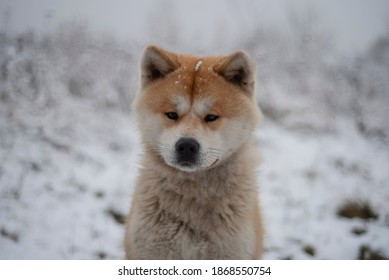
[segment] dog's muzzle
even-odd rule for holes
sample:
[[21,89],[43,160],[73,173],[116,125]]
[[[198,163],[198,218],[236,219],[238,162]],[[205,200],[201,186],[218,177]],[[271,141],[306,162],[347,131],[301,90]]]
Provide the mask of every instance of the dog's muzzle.
[[176,156],[176,160],[177,164],[182,166],[185,167],[190,167],[196,164],[198,161],[200,149],[200,144],[193,138],[180,138],[176,143],[175,148]]

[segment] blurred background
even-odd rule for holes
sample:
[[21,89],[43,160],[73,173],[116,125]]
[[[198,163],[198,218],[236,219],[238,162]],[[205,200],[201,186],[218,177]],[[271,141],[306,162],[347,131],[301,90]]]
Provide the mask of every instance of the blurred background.
[[389,2],[385,0],[304,1],[202,0],[135,1],[17,0],[0,0],[0,259],[123,259],[123,219],[129,208],[141,148],[132,115],[130,105],[139,87],[139,59],[146,44],[156,44],[172,51],[202,55],[226,54],[238,49],[246,50],[255,61],[257,69],[257,101],[264,114],[264,119],[257,133],[257,146],[263,157],[258,179],[266,231],[264,259],[389,259]]

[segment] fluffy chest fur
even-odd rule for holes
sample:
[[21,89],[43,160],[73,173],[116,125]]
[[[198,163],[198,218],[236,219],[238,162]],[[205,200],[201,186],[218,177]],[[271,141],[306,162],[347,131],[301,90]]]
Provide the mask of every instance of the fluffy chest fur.
[[[149,164],[148,168],[143,168],[140,175],[140,182],[134,195],[134,200],[138,204],[131,215],[133,221],[128,242],[133,244],[134,257],[141,259],[249,259],[253,257],[253,250],[256,246],[256,229],[252,219],[255,209],[257,193],[251,178],[244,172],[231,172],[227,165],[203,174],[182,177],[176,171],[173,177],[169,168],[159,168],[157,173]],[[222,172],[224,176],[224,181],[220,180]]]

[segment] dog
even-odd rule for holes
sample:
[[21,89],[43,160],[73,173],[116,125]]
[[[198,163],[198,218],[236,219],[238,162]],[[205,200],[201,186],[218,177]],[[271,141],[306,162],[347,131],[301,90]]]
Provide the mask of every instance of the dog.
[[127,259],[257,259],[261,257],[263,249],[263,228],[258,198],[256,170],[258,159],[253,142],[253,134],[261,118],[261,112],[255,101],[254,95],[255,81],[254,65],[246,52],[238,51],[226,56],[211,56],[200,58],[190,55],[176,54],[155,46],[147,46],[141,60],[141,88],[132,105],[137,121],[143,147],[140,169],[132,199],[132,206],[126,219],[125,240],[125,253]]

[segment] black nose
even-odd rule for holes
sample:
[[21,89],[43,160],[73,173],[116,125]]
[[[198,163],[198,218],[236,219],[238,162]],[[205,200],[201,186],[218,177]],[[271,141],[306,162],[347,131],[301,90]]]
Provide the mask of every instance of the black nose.
[[195,139],[191,138],[182,138],[176,142],[175,148],[177,155],[177,161],[179,164],[186,165],[191,165],[197,162],[198,153],[200,149],[200,145]]

